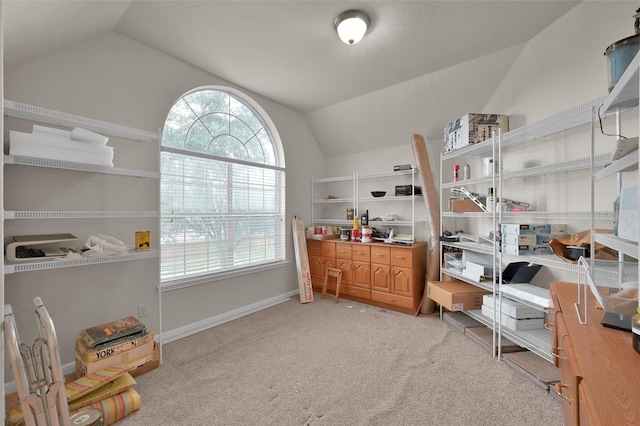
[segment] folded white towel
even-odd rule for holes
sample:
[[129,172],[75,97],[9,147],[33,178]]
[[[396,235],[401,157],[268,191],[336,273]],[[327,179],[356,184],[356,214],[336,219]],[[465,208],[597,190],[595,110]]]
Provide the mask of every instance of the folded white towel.
[[104,145],[108,142],[109,138],[100,134],[81,128],[77,127],[71,131],[71,139],[74,140],[83,142],[94,143]]

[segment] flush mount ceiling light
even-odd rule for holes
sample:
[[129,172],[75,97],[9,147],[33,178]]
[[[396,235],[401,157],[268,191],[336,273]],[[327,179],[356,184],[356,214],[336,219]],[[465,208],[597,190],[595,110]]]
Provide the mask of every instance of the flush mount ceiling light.
[[338,15],[334,22],[334,26],[340,39],[346,44],[352,45],[357,43],[362,39],[366,32],[370,22],[369,17],[365,12],[358,10],[348,10]]

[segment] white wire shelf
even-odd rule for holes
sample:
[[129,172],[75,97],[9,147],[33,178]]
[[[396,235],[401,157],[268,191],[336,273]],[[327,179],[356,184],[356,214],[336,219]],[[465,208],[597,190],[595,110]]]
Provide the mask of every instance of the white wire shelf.
[[599,243],[623,253],[636,259],[640,258],[639,257],[638,246],[638,242],[626,240],[612,234],[601,234],[596,233],[595,237],[595,241]]
[[493,283],[490,281],[479,282],[468,278],[464,276],[460,273],[454,270],[450,269],[443,269],[441,274],[444,274],[483,289],[490,292],[493,292]]
[[616,173],[637,170],[639,158],[637,150],[631,152],[625,156],[619,159],[612,162],[603,169],[596,173],[595,173],[594,177],[595,181],[598,181]]
[[6,274],[63,268],[99,264],[138,260],[142,259],[158,257],[159,253],[158,250],[135,251],[132,248],[128,253],[120,255],[113,255],[102,257],[80,259],[67,261],[46,258],[41,260],[18,262],[9,262],[5,261],[4,268],[4,273]]
[[[575,159],[548,165],[544,166],[538,166],[524,169],[507,173],[504,174],[503,179],[513,179],[525,177],[546,175],[562,173],[581,170],[588,170],[591,165],[591,157],[585,157],[583,158]],[[610,153],[606,154],[601,154],[594,157],[594,167],[602,167],[606,165],[611,155]]]
[[353,198],[320,198],[318,199],[314,199],[312,203],[323,204],[346,203],[351,203],[351,205],[354,201]]
[[344,176],[340,177],[319,178],[313,178],[312,181],[314,183],[326,183],[337,182],[352,181],[354,180],[354,176]]
[[359,174],[358,177],[360,179],[370,179],[390,177],[395,177],[405,175],[414,175],[418,173],[418,168],[411,168],[413,169],[379,173],[369,174]]
[[[316,224],[339,225],[352,227],[355,221],[351,220],[331,219],[314,219],[314,223]],[[375,225],[380,226],[409,226],[413,225],[413,221],[377,221],[369,219],[369,225],[371,226]],[[427,223],[425,222],[416,222],[416,224],[421,223]]]
[[[584,125],[591,124],[593,109],[599,107],[605,98],[599,98],[564,111],[546,118],[539,121],[502,134],[500,140],[500,146],[504,149],[537,139],[541,139],[557,133],[575,128]],[[459,157],[467,158],[474,157],[493,152],[493,140],[490,139],[480,143],[471,145],[443,154],[441,159],[446,160]]]
[[464,250],[470,250],[477,253],[494,254],[494,246],[487,244],[482,244],[470,242],[440,242],[443,246],[456,248]]
[[[592,212],[588,211],[527,211],[525,212],[502,212],[502,217],[509,219],[520,220],[517,218],[531,218],[554,219],[581,220],[590,220],[592,216]],[[607,211],[597,211],[593,213],[595,220],[613,220],[614,216],[613,212]]]
[[[502,175],[502,180],[507,180],[535,176],[540,176],[589,169],[591,165],[591,161],[590,157],[581,158],[565,161],[548,165],[532,167],[506,173]],[[490,176],[464,180],[456,182],[450,182],[442,184],[442,188],[451,188],[492,182],[493,178]],[[594,158],[594,167],[603,167],[609,163],[610,154],[600,154]],[[499,180],[498,175],[495,180]]]
[[160,214],[156,211],[5,211],[3,216],[5,220],[16,219],[81,219],[104,218],[158,218]]
[[9,164],[60,169],[80,171],[137,177],[160,179],[160,174],[156,172],[128,169],[107,167],[89,164],[69,162],[31,157],[27,157],[4,155],[4,163]]
[[553,363],[553,358],[551,352],[551,341],[550,332],[544,328],[538,329],[513,331],[503,326],[501,329],[502,336],[507,338],[517,345],[527,349],[548,361]]
[[78,127],[108,136],[119,137],[132,140],[142,141],[159,140],[159,134],[116,124],[61,112],[5,99],[4,102],[4,113],[6,116],[36,121],[71,128]]

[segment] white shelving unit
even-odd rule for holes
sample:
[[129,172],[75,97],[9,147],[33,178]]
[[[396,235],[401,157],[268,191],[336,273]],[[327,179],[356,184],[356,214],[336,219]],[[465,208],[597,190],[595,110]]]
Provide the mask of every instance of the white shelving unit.
[[[153,234],[159,235],[159,209],[149,210],[138,209],[128,210],[27,210],[10,210],[12,206],[8,205],[5,197],[2,216],[4,233],[7,236],[7,226],[20,229],[19,222],[26,221],[45,228],[56,228],[55,221],[65,220],[65,226],[76,223],[88,229],[95,227],[98,233],[104,233],[103,224],[126,224],[127,219],[135,220],[142,219],[142,223],[148,225]],[[100,166],[88,164],[20,156],[4,155],[2,167],[4,176],[5,186],[11,184],[7,175],[7,166],[13,168],[46,168],[52,170],[45,173],[54,181],[59,170],[78,174],[78,181],[89,181],[88,186],[95,185],[102,191],[110,185],[122,185],[129,179],[149,179],[158,181],[160,176],[159,172]],[[131,141],[135,144],[159,139],[159,134],[25,104],[9,100],[4,100],[4,116],[70,128],[80,127],[103,135]],[[155,249],[137,251],[130,247],[126,253],[101,257],[89,257],[72,260],[64,260],[48,258],[36,258],[18,262],[10,262],[5,260],[1,266],[6,288],[12,284],[9,276],[18,273],[26,273],[34,271],[54,270],[84,266],[139,260],[159,257],[159,250]],[[158,294],[157,298],[159,317],[157,335],[161,338],[161,318],[162,314],[161,299]],[[95,175],[116,175],[124,178],[93,180]],[[139,190],[144,191],[148,184],[143,184]],[[106,225],[119,227],[122,225]],[[122,205],[130,202],[125,200]],[[11,172],[22,171],[15,169]],[[76,204],[80,205],[81,199]]]
[[[609,94],[604,100],[602,106],[599,110],[599,116],[603,118],[615,116],[618,133],[620,133],[620,114],[624,112],[638,108],[640,96],[640,53],[638,53],[632,61]],[[640,172],[638,174],[639,148],[632,151],[608,164],[605,168],[593,174],[592,185],[592,192],[594,199],[599,195],[596,190],[594,184],[610,176],[617,176],[618,190],[620,190],[623,173],[636,172],[635,183],[640,186]],[[619,261],[624,263],[624,255],[637,261],[640,257],[638,241],[633,241],[610,234],[598,233],[593,225],[591,232],[595,237],[593,241],[616,250],[620,253]],[[596,278],[599,276],[597,266],[592,263],[591,267]],[[640,192],[635,204],[640,206]],[[617,277],[619,283],[623,282],[622,276]],[[592,143],[592,152],[595,148],[595,139]],[[640,277],[640,262],[638,268],[638,277]],[[586,312],[586,305],[583,312]],[[640,291],[640,281],[638,285]],[[640,134],[640,128],[637,133]]]
[[[67,127],[81,127],[105,135],[139,141],[148,141],[159,137],[154,133],[101,121],[11,101],[4,99],[4,112],[6,116],[35,121]],[[139,170],[106,167],[89,164],[69,162],[39,158],[4,155],[4,164],[32,167],[41,167],[55,169],[71,170],[81,172],[100,173],[143,178],[159,179],[159,173]],[[20,211],[4,210],[3,215],[3,220],[35,219],[39,220],[56,219],[159,218],[159,211]],[[150,250],[143,253],[136,252],[132,249],[126,254],[110,257],[102,260],[90,259],[75,260],[70,262],[48,261],[22,262],[18,264],[5,263],[4,273],[8,274],[18,272],[76,266],[117,261],[133,260],[158,256],[158,250]]]
[[[509,132],[497,135],[491,140],[443,154],[441,158],[441,170],[448,170],[452,159],[472,159],[487,155],[502,165],[512,149],[536,145],[546,138],[577,129],[587,135],[589,125],[594,126],[594,112],[602,105],[601,114],[606,115],[622,109],[637,107],[638,87],[638,69],[632,72],[635,78],[630,77],[629,89],[616,88],[608,97],[594,100]],[[481,185],[495,188],[497,198],[502,199],[505,186],[515,179],[541,177],[555,174],[577,172],[589,172],[603,178],[612,173],[637,168],[638,156],[636,151],[610,165],[610,153],[596,155],[592,152],[588,157],[562,159],[557,162],[504,172],[500,169],[492,176],[482,177],[454,182],[445,182],[441,171],[441,187],[442,205],[447,206],[447,189],[464,187],[471,191]],[[583,221],[587,229],[596,221],[612,222],[614,218],[613,211],[595,211],[592,206],[579,206],[584,210],[564,211],[541,211],[509,212],[497,211],[493,213],[477,212],[456,213],[443,211],[441,215],[442,231],[447,230],[447,220],[471,220],[483,222],[488,229],[498,231],[497,223],[526,223],[530,221],[549,220],[562,223]],[[481,316],[480,311],[466,313],[494,330],[497,341],[503,336],[551,362],[549,333],[546,329],[521,331],[516,332],[505,328],[497,320],[500,310],[495,310],[494,319]],[[503,296],[548,313],[548,306],[538,305],[525,297],[505,296],[501,290],[502,284],[496,288],[492,282],[476,282],[467,278],[454,268],[444,268],[441,272],[496,294],[499,306]],[[442,242],[442,248],[450,247],[492,256],[499,272],[504,269],[505,257],[492,245],[483,245],[454,242]],[[516,260],[524,260],[545,266],[556,270],[579,274],[582,269],[577,265],[567,263],[552,255],[521,256]],[[638,254],[637,243],[621,240],[609,234],[596,235],[597,241],[637,258]],[[608,271],[599,271],[596,266],[595,275],[605,275]],[[626,90],[635,91],[635,95],[628,94]],[[587,141],[593,139],[593,135],[585,137]],[[623,87],[626,80],[621,79]],[[499,343],[497,351],[500,356]]]
[[[416,222],[416,201],[421,199],[422,195],[395,196],[395,186],[405,184],[415,186],[417,169],[406,170],[385,173],[367,174],[360,174],[355,172],[350,176],[319,178],[312,179],[312,215],[311,222],[315,227],[323,225],[353,227],[353,220],[346,220],[346,209],[351,207],[358,216],[365,210],[370,210],[369,221],[369,226],[376,227],[395,228],[397,233],[410,234],[412,241],[416,240]],[[371,220],[377,216],[375,210],[384,210],[397,207],[405,211],[406,215],[398,220],[384,220],[386,215],[381,216],[381,220]],[[382,197],[373,197],[369,191],[383,190],[387,193]]]

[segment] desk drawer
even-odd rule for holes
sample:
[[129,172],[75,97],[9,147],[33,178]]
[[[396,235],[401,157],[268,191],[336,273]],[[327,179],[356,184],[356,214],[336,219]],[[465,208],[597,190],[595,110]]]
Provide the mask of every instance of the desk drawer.
[[348,285],[341,285],[340,295],[355,297],[366,299],[371,299],[371,290],[365,288]]
[[370,262],[371,246],[367,245],[358,245],[356,244],[352,246],[352,259],[355,261],[366,262]]
[[412,268],[413,264],[413,251],[409,248],[405,248],[391,247],[390,253],[391,265]]
[[414,304],[416,303],[413,298],[400,296],[394,294],[375,291],[371,291],[371,299],[375,301],[400,307],[410,309],[415,309]]
[[353,245],[350,243],[335,243],[336,258],[350,260],[352,259]]
[[371,246],[371,263],[385,264],[389,265],[391,257],[391,248],[383,246]]

